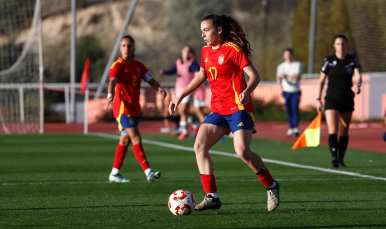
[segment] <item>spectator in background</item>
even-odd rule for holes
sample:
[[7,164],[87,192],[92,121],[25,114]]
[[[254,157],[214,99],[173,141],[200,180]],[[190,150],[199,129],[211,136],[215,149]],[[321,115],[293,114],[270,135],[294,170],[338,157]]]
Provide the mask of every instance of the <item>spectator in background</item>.
[[289,48],[284,50],[283,56],[284,62],[280,64],[277,68],[277,73],[276,77],[277,81],[281,86],[283,91],[282,95],[283,97],[283,102],[286,108],[287,115],[287,119],[289,126],[287,133],[287,137],[295,136],[299,135],[298,125],[299,121],[299,107],[298,109],[301,94],[299,86],[300,84],[300,78],[302,71],[302,63],[293,60],[293,50]]
[[[189,112],[190,104],[193,103],[195,108],[196,115],[201,123],[205,120],[205,116],[202,109],[206,106],[205,99],[205,85],[200,85],[192,94],[185,97],[178,108],[178,113],[180,116],[179,129],[175,133],[180,141],[188,137],[188,132],[187,128],[188,122],[192,125],[193,129],[193,133],[194,137],[197,134],[199,126],[197,124],[194,120],[192,116],[189,116]],[[194,77],[200,70],[200,65],[195,59],[195,52],[193,48],[189,46],[184,46],[181,52],[181,58],[178,58],[173,66],[168,70],[160,70],[160,74],[162,75],[166,74],[169,75],[177,73],[175,88],[176,96],[179,96],[183,90],[187,87]]]
[[[347,167],[343,161],[349,141],[348,131],[354,109],[354,100],[355,94],[359,94],[362,80],[359,62],[356,57],[347,53],[348,44],[347,39],[344,35],[340,34],[335,37],[333,46],[335,50],[335,54],[325,58],[323,66],[320,72],[320,81],[319,88],[316,100],[316,105],[317,111],[322,111],[324,109],[329,135],[329,146],[332,157],[332,164],[334,168],[343,167]],[[327,77],[328,77],[328,86],[326,94],[324,98],[325,101],[324,108],[321,100],[324,84]],[[337,136],[339,125],[340,127],[340,137],[338,142]],[[354,75],[355,81],[354,86],[352,79]],[[339,151],[339,158],[338,155],[338,149]]]

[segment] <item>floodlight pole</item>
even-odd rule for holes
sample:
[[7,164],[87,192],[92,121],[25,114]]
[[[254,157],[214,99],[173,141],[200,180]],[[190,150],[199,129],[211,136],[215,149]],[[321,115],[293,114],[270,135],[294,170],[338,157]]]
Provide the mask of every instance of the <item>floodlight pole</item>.
[[315,40],[316,26],[317,6],[317,0],[311,0],[311,17],[310,28],[309,45],[309,49],[308,68],[308,73],[314,73],[314,69],[315,49]]
[[104,84],[108,77],[110,67],[112,64],[115,58],[119,48],[121,38],[123,37],[131,20],[136,5],[138,1],[139,0],[133,0],[130,7],[125,19],[124,23],[118,36],[112,52],[109,59],[108,63],[105,68],[103,75],[95,95],[94,99],[98,99],[102,91]]
[[70,103],[70,122],[73,123],[75,122],[75,88],[76,68],[76,0],[71,0],[72,23],[71,26],[71,63],[70,84],[71,91],[70,96],[71,94]]

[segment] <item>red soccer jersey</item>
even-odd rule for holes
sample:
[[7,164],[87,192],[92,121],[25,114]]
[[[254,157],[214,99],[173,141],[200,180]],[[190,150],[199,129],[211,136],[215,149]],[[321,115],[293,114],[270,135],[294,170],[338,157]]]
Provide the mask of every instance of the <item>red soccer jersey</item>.
[[254,110],[251,99],[247,105],[243,106],[239,105],[239,94],[243,92],[247,86],[242,69],[251,62],[244,51],[239,46],[232,42],[225,42],[220,48],[213,50],[210,46],[206,46],[202,49],[201,60],[201,67],[204,68],[207,74],[211,91],[211,106],[212,112],[218,113],[222,115],[229,115],[241,110],[245,110],[252,113]]
[[146,77],[149,73],[147,68],[140,62],[134,60],[129,64],[124,60],[121,57],[112,64],[110,71],[109,78],[116,77],[117,79],[113,104],[113,110],[114,116],[116,119],[119,115],[123,114],[135,116],[140,116],[140,108],[139,99],[140,95],[141,81],[142,77]]

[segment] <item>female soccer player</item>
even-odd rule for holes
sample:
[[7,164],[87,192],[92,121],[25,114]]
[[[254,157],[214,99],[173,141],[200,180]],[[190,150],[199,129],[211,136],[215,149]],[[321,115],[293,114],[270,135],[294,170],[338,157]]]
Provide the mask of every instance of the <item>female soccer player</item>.
[[[161,75],[167,74],[168,75],[177,73],[177,77],[175,87],[175,91],[177,97],[193,79],[195,75],[199,72],[200,66],[198,62],[194,59],[195,55],[195,52],[193,48],[189,46],[185,46],[181,51],[182,58],[178,58],[173,66],[168,70],[160,70]],[[201,85],[192,95],[188,95],[182,100],[178,109],[178,113],[180,116],[179,128],[178,132],[179,136],[178,139],[182,140],[188,137],[187,128],[189,112],[190,104],[194,101],[194,105],[196,109],[196,114],[202,123],[205,117],[201,108],[206,106],[205,101],[205,85]],[[195,135],[197,132],[198,126],[191,120]]]
[[133,152],[137,160],[146,174],[148,181],[152,182],[161,177],[161,173],[152,171],[142,146],[140,133],[138,127],[138,118],[140,114],[140,107],[139,100],[141,84],[141,79],[145,80],[151,87],[166,97],[166,92],[152,76],[147,69],[141,62],[134,60],[135,54],[135,40],[130,36],[125,36],[121,39],[120,46],[121,57],[116,60],[112,65],[110,70],[108,92],[106,110],[112,102],[114,117],[118,124],[118,128],[121,132],[120,139],[116,149],[115,158],[112,171],[109,177],[109,182],[130,182],[130,180],[122,177],[119,172],[125,158],[128,147],[131,141],[133,144]]
[[[249,59],[250,54],[250,46],[240,25],[235,19],[225,15],[211,15],[202,18],[201,24],[202,36],[207,45],[202,50],[200,71],[189,85],[183,90],[179,96],[170,103],[169,110],[170,114],[174,113],[184,97],[188,95],[208,79],[211,91],[211,105],[212,111],[205,119],[198,132],[195,143],[194,148],[204,190],[207,194],[203,201],[195,206],[196,210],[201,211],[211,209],[218,209],[222,206],[218,196],[214,173],[213,163],[208,150],[226,134],[232,132],[234,137],[234,147],[237,154],[256,174],[267,190],[268,196],[268,210],[273,211],[279,206],[279,183],[275,181],[259,155],[251,151],[250,144],[252,133],[256,131],[254,127],[254,109],[252,105],[250,94],[256,87],[260,80],[260,76]],[[248,86],[243,76],[244,71],[250,78]]]
[[[316,103],[316,108],[319,112],[323,110],[323,106],[321,99],[324,84],[327,77],[328,77],[328,87],[325,99],[324,108],[329,135],[329,146],[332,156],[332,164],[334,168],[343,167],[347,167],[343,161],[349,139],[348,133],[352,115],[354,108],[354,100],[355,93],[359,95],[362,80],[360,66],[356,57],[347,53],[348,44],[347,39],[344,35],[340,34],[335,37],[333,46],[335,49],[335,54],[325,58],[323,67],[320,72],[320,80],[317,100]],[[338,143],[337,135],[339,124],[340,122],[340,137]],[[353,75],[355,79],[354,87],[352,81]],[[339,149],[339,157],[337,154]],[[354,91],[351,90],[352,86]]]

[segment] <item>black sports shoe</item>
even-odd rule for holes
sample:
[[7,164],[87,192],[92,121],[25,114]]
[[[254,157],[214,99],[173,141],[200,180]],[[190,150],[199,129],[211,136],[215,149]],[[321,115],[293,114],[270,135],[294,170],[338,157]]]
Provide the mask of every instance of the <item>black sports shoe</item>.
[[337,158],[333,158],[332,161],[333,168],[339,168],[339,159]]
[[195,205],[195,210],[198,211],[202,211],[211,209],[214,210],[220,209],[220,208],[222,204],[219,198],[215,198],[211,195],[207,195],[204,199],[200,204]]
[[339,162],[339,167],[346,168],[347,167],[343,161],[343,159],[340,159]]

